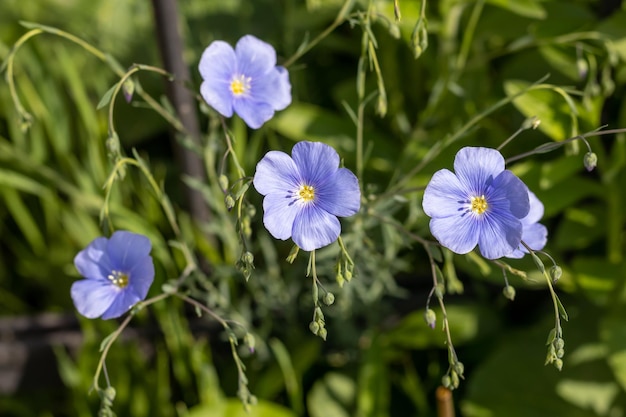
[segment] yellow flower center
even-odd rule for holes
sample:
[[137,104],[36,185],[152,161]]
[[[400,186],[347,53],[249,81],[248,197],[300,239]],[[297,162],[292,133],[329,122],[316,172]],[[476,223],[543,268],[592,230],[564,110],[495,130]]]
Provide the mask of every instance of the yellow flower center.
[[231,91],[235,96],[239,96],[247,93],[250,87],[251,78],[243,75],[238,75],[240,76],[235,76],[231,82],[230,87]]
[[483,195],[479,197],[472,197],[470,201],[471,205],[471,209],[474,213],[479,214],[483,214],[488,208],[488,204],[486,200],[484,195]]
[[308,185],[301,185],[299,189],[298,194],[301,200],[305,202],[309,202],[315,199],[315,192],[313,187]]
[[119,271],[114,270],[109,274],[108,278],[112,283],[120,288],[124,288],[128,285],[129,279],[128,275],[124,273]]

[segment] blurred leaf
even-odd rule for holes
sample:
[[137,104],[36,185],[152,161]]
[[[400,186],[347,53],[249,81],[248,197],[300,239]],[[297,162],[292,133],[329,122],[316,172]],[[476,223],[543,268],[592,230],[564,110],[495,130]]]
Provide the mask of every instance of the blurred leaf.
[[[514,100],[513,103],[518,110],[526,117],[538,117],[541,122],[538,128],[555,141],[563,140],[570,137],[570,132],[572,128],[571,107],[567,104],[562,95],[558,94],[553,91],[544,89],[537,89],[528,91]],[[527,82],[518,80],[509,80],[504,83],[504,89],[509,97],[518,94],[528,88],[531,84]]]
[[487,0],[487,2],[495,6],[500,7],[518,15],[536,19],[542,19],[546,18],[546,12],[539,1],[531,0]]
[[589,299],[603,306],[612,299],[620,283],[614,278],[626,275],[623,264],[612,264],[600,257],[592,257],[578,256],[572,262],[572,270],[574,274],[574,280],[578,286]]
[[243,404],[238,399],[228,399],[216,406],[199,405],[191,408],[186,417],[296,417],[297,415],[291,411],[277,404],[263,400],[259,400],[257,404],[250,407],[249,411],[245,410]]
[[352,416],[351,410],[355,399],[356,388],[353,380],[346,376],[338,373],[331,372],[326,374],[323,378],[317,381],[313,386],[307,397],[307,406],[311,417],[348,417]]

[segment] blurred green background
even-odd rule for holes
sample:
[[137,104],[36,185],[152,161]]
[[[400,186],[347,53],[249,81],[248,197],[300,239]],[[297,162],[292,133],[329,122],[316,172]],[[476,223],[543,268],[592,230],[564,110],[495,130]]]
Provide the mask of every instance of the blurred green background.
[[[324,308],[329,333],[326,343],[310,333],[311,287],[302,254],[292,266],[285,261],[291,243],[274,241],[262,226],[261,197],[251,188],[247,195],[256,268],[247,282],[235,265],[241,253],[235,214],[226,211],[216,177],[226,145],[216,115],[198,102],[203,134],[200,152],[208,166],[207,181],[195,185],[205,196],[213,218],[206,224],[192,221],[182,187],[181,170],[173,156],[177,143],[167,122],[136,96],[129,105],[121,98],[116,101],[115,125],[126,155],[136,149],[173,203],[181,229],[180,237],[174,234],[143,174],[131,169],[115,184],[110,203],[110,221],[115,227],[146,234],[153,242],[157,274],[150,296],[160,293],[162,284],[179,276],[186,262],[169,241],[182,238],[210,268],[211,274],[196,277],[204,302],[222,316],[244,322],[256,336],[255,354],[240,345],[251,391],[260,401],[248,415],[287,417],[439,416],[434,395],[448,366],[444,331],[426,326],[422,314],[433,282],[426,253],[410,234],[431,239],[419,192],[436,169],[450,168],[460,146],[498,146],[532,116],[540,118],[540,128],[524,132],[502,151],[506,158],[607,125],[607,129],[626,127],[626,2],[597,0],[429,1],[426,6],[428,46],[416,60],[411,36],[420,16],[420,0],[400,0],[401,21],[395,22],[393,0],[354,1],[348,18],[289,67],[294,102],[259,131],[250,131],[237,117],[229,121],[239,161],[248,176],[267,149],[289,150],[297,140],[321,140],[334,146],[351,169],[355,170],[357,125],[361,125],[365,153],[362,182],[366,200],[361,214],[343,222],[344,239],[356,265],[355,277],[341,289],[335,281],[336,244],[318,253],[318,272],[326,288],[334,292],[336,304]],[[27,41],[14,56],[13,73],[18,97],[33,121],[27,130],[12,98],[6,77],[0,85],[0,416],[87,416],[97,414],[99,399],[90,390],[102,339],[117,327],[117,321],[85,320],[75,313],[68,291],[78,275],[72,263],[75,254],[107,229],[98,219],[105,197],[103,186],[113,166],[107,155],[108,108],[96,109],[101,99],[119,78],[109,65],[68,40],[45,32]],[[509,262],[529,274],[528,280],[508,276],[518,295],[512,303],[501,294],[504,283],[500,268],[475,256],[448,257],[445,262],[447,312],[457,353],[465,366],[465,378],[453,393],[457,415],[469,417],[626,416],[626,265],[624,261],[626,209],[626,139],[622,133],[588,139],[599,161],[592,173],[583,168],[584,143],[577,141],[545,154],[531,156],[509,165],[543,201],[550,240],[546,249],[564,270],[557,289],[571,319],[563,325],[566,355],[562,372],[544,364],[547,337],[553,321],[553,307],[547,288],[530,259]],[[222,327],[177,300],[169,299],[139,313],[112,348],[106,365],[117,394],[113,409],[121,416],[246,416],[237,397],[237,371]],[[197,63],[205,46],[220,38],[234,44],[242,35],[253,34],[275,46],[281,64],[332,24],[345,2],[338,0],[231,0],[227,2],[179,1],[179,20],[185,41],[184,58],[190,66],[194,93],[200,84]],[[124,69],[135,63],[161,67],[151,2],[136,0],[3,0],[0,4],[0,61],[5,61],[17,40],[28,31],[19,21],[37,22],[71,33],[114,57]],[[137,75],[143,89],[168,108],[164,95],[167,80],[151,72]],[[513,101],[509,99],[546,75],[547,79]],[[237,180],[235,169],[226,169],[232,183]]]

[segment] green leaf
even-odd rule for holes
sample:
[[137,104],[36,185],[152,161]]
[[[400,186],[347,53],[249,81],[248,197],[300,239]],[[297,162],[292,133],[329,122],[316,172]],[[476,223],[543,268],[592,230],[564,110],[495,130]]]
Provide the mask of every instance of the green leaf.
[[192,407],[186,415],[188,417],[298,417],[295,413],[288,409],[280,405],[267,401],[259,400],[258,403],[250,407],[248,411],[245,410],[243,404],[237,399],[229,399],[221,403],[213,406],[203,405]]
[[117,86],[117,84],[115,84],[103,95],[97,106],[98,111],[99,110],[106,106],[110,103],[112,96]]
[[487,2],[495,6],[500,7],[518,15],[536,19],[545,19],[547,14],[545,10],[539,2],[534,0],[487,0]]
[[[555,92],[556,90],[547,90],[551,86],[546,86],[542,89],[534,88],[513,100],[513,104],[524,116],[529,117],[537,116],[540,120],[539,129],[555,141],[563,140],[571,136],[572,127],[575,122],[575,114],[576,110],[567,95],[563,93],[559,94]],[[531,84],[524,81],[514,80],[509,80],[504,83],[504,88],[508,96],[510,97],[520,93],[529,87]]]
[[332,372],[326,374],[322,379],[317,381],[313,386],[307,397],[307,406],[311,417],[349,417],[353,415],[350,411],[355,399],[356,387],[354,381],[347,376],[337,373]]

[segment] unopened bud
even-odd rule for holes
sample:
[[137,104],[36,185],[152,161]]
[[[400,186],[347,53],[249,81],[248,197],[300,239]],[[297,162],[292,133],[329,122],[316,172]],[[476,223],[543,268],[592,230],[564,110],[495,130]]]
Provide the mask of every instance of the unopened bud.
[[561,371],[563,366],[563,360],[558,358],[554,360],[554,365],[557,369],[557,370]]
[[503,290],[503,294],[505,297],[506,298],[512,301],[514,301],[515,295],[516,295],[516,291],[515,288],[509,285],[506,285]]
[[247,251],[242,255],[241,259],[244,264],[248,265],[248,266],[253,264],[254,262],[254,256],[251,252]]
[[332,305],[334,303],[335,299],[335,297],[333,293],[327,292],[323,298],[323,302],[328,306]]
[[455,372],[460,376],[463,376],[464,372],[464,365],[462,362],[458,361],[453,366]]
[[564,349],[558,349],[556,352],[556,357],[559,359],[563,358],[564,354]]
[[584,165],[587,170],[589,172],[593,170],[597,165],[597,156],[595,153],[591,152],[587,152],[584,156]]
[[229,180],[227,176],[222,174],[223,175],[220,175],[218,180],[220,188],[225,191],[226,190],[228,189],[229,185]]
[[326,341],[327,335],[327,330],[324,328],[320,328],[317,334],[320,337],[325,341]]
[[563,339],[559,338],[554,341],[554,345],[556,349],[563,349],[565,344]]
[[135,89],[135,85],[132,79],[129,78],[123,83],[122,87],[124,96],[127,103],[128,103],[132,100],[134,91]]
[[460,383],[460,382],[458,374],[453,370],[451,372],[451,379],[452,387],[457,389]]
[[224,202],[227,209],[227,210],[231,210],[235,205],[235,201],[231,194],[227,194],[225,197]]
[[435,286],[435,294],[438,299],[442,299],[445,292],[445,288],[443,284],[440,283]]
[[432,329],[434,329],[436,324],[436,314],[432,309],[428,308],[425,312],[424,314],[424,318],[428,326]]
[[562,270],[560,266],[556,265],[555,265],[550,268],[549,272],[552,279],[553,283],[555,283],[561,278],[562,274]]
[[310,331],[314,334],[317,335],[320,329],[320,328],[319,324],[315,321],[311,321],[313,322],[310,322],[309,327]]
[[446,388],[452,388],[452,384],[451,379],[449,375],[444,375],[442,378],[442,385]]
[[255,350],[255,339],[253,335],[249,333],[245,333],[247,334],[244,337],[244,342],[248,347],[250,351],[250,353],[253,353]]
[[536,116],[526,118],[522,125],[523,130],[524,129],[535,129],[539,126],[540,122],[540,119]]

